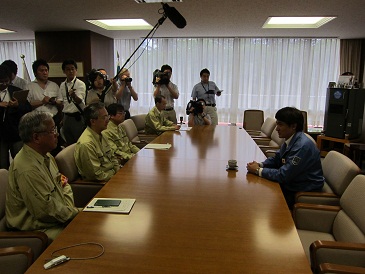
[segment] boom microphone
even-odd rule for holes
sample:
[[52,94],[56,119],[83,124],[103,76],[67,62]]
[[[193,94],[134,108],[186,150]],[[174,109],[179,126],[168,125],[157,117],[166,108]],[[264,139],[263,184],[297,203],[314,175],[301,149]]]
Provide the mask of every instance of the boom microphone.
[[168,4],[164,3],[162,4],[165,15],[170,19],[173,24],[179,28],[184,28],[186,25],[186,21],[184,17],[173,7],[170,7]]

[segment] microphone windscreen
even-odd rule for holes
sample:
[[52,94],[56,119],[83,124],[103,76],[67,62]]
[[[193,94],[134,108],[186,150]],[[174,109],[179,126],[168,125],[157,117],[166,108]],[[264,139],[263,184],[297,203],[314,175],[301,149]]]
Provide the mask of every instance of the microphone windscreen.
[[186,25],[186,21],[184,17],[173,7],[170,7],[168,4],[164,3],[163,6],[164,11],[166,16],[171,20],[171,22],[179,28],[184,28]]

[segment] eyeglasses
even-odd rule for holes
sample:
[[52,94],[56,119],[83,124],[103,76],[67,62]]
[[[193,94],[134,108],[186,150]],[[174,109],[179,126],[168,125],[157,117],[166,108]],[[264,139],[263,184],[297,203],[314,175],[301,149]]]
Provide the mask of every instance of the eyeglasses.
[[97,117],[102,119],[106,120],[109,120],[110,119],[110,115],[105,115]]
[[49,131],[44,131],[34,132],[37,133],[43,133],[54,134],[58,134],[58,130],[57,127],[53,127],[53,129]]
[[120,112],[116,112],[118,113],[116,114],[125,115],[126,112],[124,111]]

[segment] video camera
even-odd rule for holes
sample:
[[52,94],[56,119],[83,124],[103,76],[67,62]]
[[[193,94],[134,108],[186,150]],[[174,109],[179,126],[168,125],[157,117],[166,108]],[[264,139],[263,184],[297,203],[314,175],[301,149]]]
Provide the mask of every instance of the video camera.
[[[169,79],[169,74],[161,71],[158,69],[156,69],[153,73],[153,85],[159,84],[161,85],[165,85],[169,84],[170,80]],[[159,80],[157,83],[156,78],[159,78]]]
[[127,83],[128,83],[132,82],[132,78],[131,77],[127,77],[121,80],[124,81]]
[[[193,115],[197,115],[204,112],[203,111],[204,102],[200,101],[195,101],[191,100],[187,105],[186,110],[186,114],[189,115],[191,113],[195,114]],[[192,112],[189,110],[192,108],[194,108]]]

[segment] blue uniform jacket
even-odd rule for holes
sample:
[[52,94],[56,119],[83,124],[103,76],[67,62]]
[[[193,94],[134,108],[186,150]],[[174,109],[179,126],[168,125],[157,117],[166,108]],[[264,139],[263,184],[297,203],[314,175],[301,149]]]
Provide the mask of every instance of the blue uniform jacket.
[[263,168],[261,176],[267,179],[278,182],[280,183],[282,187],[290,191],[298,192],[299,191],[321,191],[324,183],[324,180],[319,151],[313,142],[302,132],[296,132],[288,146],[284,143],[274,156],[267,159],[263,162]]

